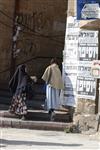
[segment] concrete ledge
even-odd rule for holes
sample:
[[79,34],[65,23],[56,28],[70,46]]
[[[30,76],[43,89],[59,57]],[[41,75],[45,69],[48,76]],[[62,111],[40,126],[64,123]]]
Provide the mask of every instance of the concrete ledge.
[[6,118],[0,117],[0,127],[4,127],[19,128],[33,129],[44,130],[51,130],[60,131],[64,131],[65,128],[69,128],[73,126],[73,124],[71,123],[54,122],[42,121],[23,121],[19,119],[10,118]]

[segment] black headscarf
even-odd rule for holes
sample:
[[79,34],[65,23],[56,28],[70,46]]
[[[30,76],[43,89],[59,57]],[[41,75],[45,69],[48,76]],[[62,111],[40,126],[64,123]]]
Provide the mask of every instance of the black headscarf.
[[12,93],[12,94],[16,94],[16,95],[21,93],[23,89],[24,90],[25,90],[27,86],[29,78],[28,74],[26,72],[26,66],[24,65],[19,65],[16,70],[12,78],[9,83],[9,87]]

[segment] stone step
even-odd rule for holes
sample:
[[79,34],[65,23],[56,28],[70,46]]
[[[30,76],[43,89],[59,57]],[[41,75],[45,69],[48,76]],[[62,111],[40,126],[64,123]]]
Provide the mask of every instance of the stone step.
[[[27,106],[28,104],[30,108],[30,106],[34,107],[33,106],[39,109],[40,109],[42,104],[44,103],[45,99],[45,93],[43,93],[42,86],[44,85],[35,85],[34,91],[33,95],[34,95],[32,99],[33,100],[27,100]],[[9,105],[11,102],[12,97],[10,92],[9,89],[5,88],[4,90],[4,88],[0,88],[0,104],[4,104]]]
[[[0,96],[9,97],[13,96],[12,95],[9,90],[0,90]],[[43,97],[44,98],[45,97],[45,93],[37,91],[33,91],[33,95],[38,98]]]
[[6,118],[0,117],[0,127],[1,127],[5,128],[3,127],[17,128],[32,129],[41,130],[45,130],[60,131],[64,131],[66,128],[66,130],[70,130],[71,127],[72,129],[74,125],[73,124],[73,123],[56,122],[46,121],[35,121],[25,120],[23,121],[19,119],[13,118]]
[[[45,95],[41,95],[43,94],[39,95],[35,95],[31,98],[34,100],[34,99],[40,101],[44,101],[45,99]],[[10,94],[9,96],[7,95],[0,94],[0,100],[3,100],[4,98],[4,101],[8,101],[12,99],[12,96]],[[31,99],[28,100],[31,101]]]
[[[35,109],[43,109],[43,106],[45,102],[45,100],[39,99],[35,99],[31,100],[27,100],[26,102],[26,106],[27,104],[28,108]],[[4,97],[0,97],[0,104],[9,105],[11,104],[11,98]]]
[[[41,110],[28,110],[28,113],[26,117],[26,120],[43,121],[50,121],[50,117],[47,111]],[[55,117],[54,117],[56,122],[69,122],[70,120],[70,116],[68,112],[55,111]],[[6,111],[0,111],[0,117],[13,118],[18,118],[20,117],[16,115],[9,112],[7,111],[9,110],[4,110]]]
[[0,96],[9,97],[11,97],[11,94],[9,90],[0,90]]
[[[31,87],[33,87],[33,91],[36,93],[44,94],[45,92],[43,88],[45,86],[42,84],[35,84]],[[0,91],[10,92],[8,91],[10,91],[8,85],[2,85],[4,84],[1,85],[0,83]]]

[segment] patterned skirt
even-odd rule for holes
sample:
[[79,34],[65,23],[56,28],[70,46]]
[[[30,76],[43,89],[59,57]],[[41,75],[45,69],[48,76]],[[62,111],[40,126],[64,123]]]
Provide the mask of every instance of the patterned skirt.
[[27,107],[25,102],[26,100],[26,94],[25,93],[20,95],[14,96],[13,96],[10,108],[9,109],[10,112],[15,114],[18,115],[26,115],[27,113]]

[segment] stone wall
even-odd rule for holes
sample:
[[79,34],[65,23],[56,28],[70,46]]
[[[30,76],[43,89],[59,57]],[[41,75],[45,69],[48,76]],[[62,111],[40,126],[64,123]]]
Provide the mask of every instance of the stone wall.
[[[17,48],[21,51],[17,54],[16,59],[16,65],[20,64],[24,62],[28,65],[29,71],[31,75],[35,74],[36,75],[40,78],[45,68],[49,63],[50,59],[53,57],[58,57],[60,62],[61,62],[62,57],[62,53],[64,45],[65,26],[66,20],[67,1],[65,0],[20,0],[19,3],[19,8],[17,14],[17,21],[20,25],[22,30],[19,35],[19,37],[17,43]],[[1,29],[0,37],[2,34],[2,38],[0,38],[0,59],[2,60],[0,66],[0,72],[4,71],[10,67],[11,55],[12,38],[12,25],[13,25],[12,21],[14,9],[14,0],[0,0],[0,9],[9,16],[12,18],[3,15],[5,14],[0,15],[0,19],[5,23],[1,25],[0,26],[0,31]],[[5,73],[0,74],[0,79],[3,80],[8,80],[9,78],[9,72],[5,72]],[[11,26],[11,27],[6,26],[8,25]],[[7,25],[3,25],[6,23]]]
[[67,16],[75,16],[76,14],[76,1],[78,0],[68,0],[68,5]]
[[98,117],[97,119],[98,116],[94,114],[90,115],[92,114],[88,115],[90,114],[86,115],[88,114],[80,114],[82,115],[78,114],[74,116],[74,123],[76,126],[78,131],[83,132],[91,133],[95,133],[97,131],[98,121]]
[[[9,78],[9,72],[3,72],[4,71],[8,69],[10,64],[11,47],[12,35],[12,26],[13,22],[12,19],[9,18],[8,15],[12,18],[13,18],[14,6],[14,0],[0,0],[0,79],[5,80]],[[1,73],[2,71],[3,73]]]
[[78,101],[76,111],[77,114],[95,114],[95,101],[94,100],[84,99],[78,99]]

